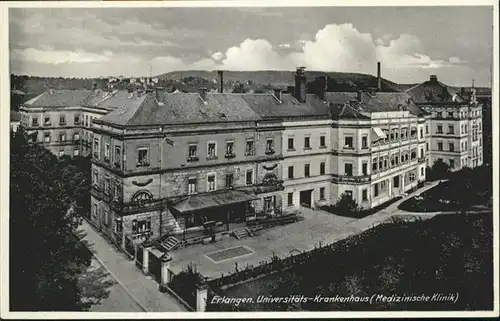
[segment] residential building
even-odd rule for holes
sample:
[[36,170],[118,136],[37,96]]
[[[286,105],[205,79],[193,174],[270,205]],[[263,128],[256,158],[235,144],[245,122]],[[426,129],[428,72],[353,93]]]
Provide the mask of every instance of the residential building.
[[21,115],[19,112],[15,111],[11,111],[10,114],[10,127],[13,132],[17,132],[17,130],[20,125],[21,119]]
[[474,86],[469,91],[464,88],[457,90],[438,81],[436,75],[431,75],[429,80],[407,90],[406,93],[411,97],[415,104],[432,115],[429,123],[430,147],[429,167],[439,159],[447,163],[452,171],[459,170],[465,167],[474,167],[481,166],[483,162],[482,107],[477,101]]

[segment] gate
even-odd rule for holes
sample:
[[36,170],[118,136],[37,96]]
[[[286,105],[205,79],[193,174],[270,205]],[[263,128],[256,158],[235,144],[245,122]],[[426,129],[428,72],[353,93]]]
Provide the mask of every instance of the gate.
[[149,256],[149,271],[152,277],[159,283],[161,283],[161,259],[159,258],[151,251],[148,256]]
[[139,245],[136,248],[136,260],[135,262],[136,266],[140,268],[141,270],[143,267],[143,258],[144,254],[143,250],[143,246]]
[[125,238],[125,248],[124,248],[126,253],[129,257],[133,259],[135,256],[135,247],[132,240],[127,236]]

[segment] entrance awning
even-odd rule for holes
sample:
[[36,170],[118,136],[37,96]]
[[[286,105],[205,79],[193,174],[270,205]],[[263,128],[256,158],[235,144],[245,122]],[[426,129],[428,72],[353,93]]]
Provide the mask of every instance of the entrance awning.
[[383,130],[381,128],[375,127],[376,128],[372,128],[372,134],[373,134],[375,138],[374,141],[380,140],[381,139],[385,139],[387,137]]
[[242,191],[234,190],[223,190],[225,191],[195,195],[191,195],[184,199],[177,201],[172,207],[174,210],[182,214],[185,214],[200,210],[218,207],[221,206],[234,204],[259,199],[255,194],[250,194]]

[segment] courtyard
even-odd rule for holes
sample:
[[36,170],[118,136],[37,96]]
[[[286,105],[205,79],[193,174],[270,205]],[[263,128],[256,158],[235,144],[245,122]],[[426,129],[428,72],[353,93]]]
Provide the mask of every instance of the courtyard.
[[412,196],[427,190],[435,186],[437,182],[426,183],[424,187],[407,196],[407,197],[392,204],[386,208],[372,215],[359,219],[340,216],[318,209],[301,208],[301,213],[305,220],[290,224],[259,231],[253,237],[249,237],[238,240],[232,237],[215,243],[193,245],[175,250],[171,253],[172,259],[169,269],[176,274],[186,269],[192,263],[205,278],[210,279],[233,273],[236,268],[242,269],[249,265],[256,266],[269,259],[274,255],[281,257],[285,257],[297,252],[308,251],[321,244],[329,244],[362,232],[388,220],[394,215],[404,213],[398,209],[399,204]]

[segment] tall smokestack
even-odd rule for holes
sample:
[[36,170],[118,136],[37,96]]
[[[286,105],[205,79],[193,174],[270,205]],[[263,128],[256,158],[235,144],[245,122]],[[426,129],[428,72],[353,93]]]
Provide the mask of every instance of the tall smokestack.
[[377,62],[377,90],[380,91],[381,91],[382,87],[381,89],[381,63],[379,62]]
[[295,77],[295,89],[294,87],[295,92],[294,96],[299,102],[304,103],[306,100],[306,84],[305,67],[297,67]]
[[223,72],[222,70],[218,70],[218,72],[219,80],[218,78],[219,84],[219,93],[223,93],[223,84],[224,86],[223,79]]

